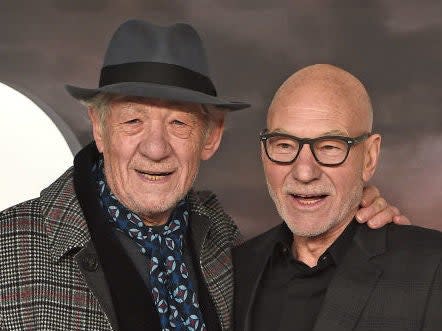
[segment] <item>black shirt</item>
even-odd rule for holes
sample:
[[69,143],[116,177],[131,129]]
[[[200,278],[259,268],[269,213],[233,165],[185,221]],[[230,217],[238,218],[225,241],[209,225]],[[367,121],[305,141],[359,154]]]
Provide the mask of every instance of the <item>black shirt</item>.
[[312,330],[320,310],[329,284],[335,272],[337,266],[344,256],[353,238],[357,225],[356,221],[353,221],[319,259],[317,265],[311,268],[307,265],[293,257],[291,248],[293,239],[293,235],[284,223],[280,227],[280,231],[259,284],[252,311],[252,331],[281,331],[285,330],[308,331]]

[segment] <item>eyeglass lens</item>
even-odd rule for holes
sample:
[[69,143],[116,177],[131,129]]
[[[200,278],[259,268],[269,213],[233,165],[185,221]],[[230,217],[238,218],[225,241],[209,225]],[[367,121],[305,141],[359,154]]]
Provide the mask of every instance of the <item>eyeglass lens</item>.
[[[311,141],[312,149],[315,156],[318,161],[325,164],[337,164],[342,162],[346,157],[349,147],[345,141],[338,139],[319,139],[321,140]],[[292,162],[297,155],[301,144],[296,140],[281,136],[274,136],[266,139],[266,147],[270,158],[278,162]]]

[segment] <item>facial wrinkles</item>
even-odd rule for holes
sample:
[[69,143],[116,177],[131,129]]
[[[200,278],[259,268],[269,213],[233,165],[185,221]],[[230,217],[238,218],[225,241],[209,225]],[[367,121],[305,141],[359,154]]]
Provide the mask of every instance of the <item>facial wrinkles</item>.
[[[294,233],[300,236],[307,237],[317,237],[323,235],[327,236],[328,233],[333,233],[334,229],[344,222],[350,221],[353,216],[356,212],[362,197],[362,183],[358,183],[353,185],[345,198],[340,206],[334,206],[334,208],[337,208],[338,212],[335,218],[331,219],[328,223],[323,223],[322,227],[320,226],[313,231],[309,232],[299,232],[293,225],[291,228]],[[296,230],[299,233],[295,233]]]
[[[275,192],[267,179],[266,181],[269,193],[276,206],[278,213],[288,226],[293,234],[303,237],[317,237],[326,233],[338,225],[356,212],[357,208],[362,197],[362,191],[363,183],[361,182],[353,186],[348,195],[343,201],[342,206],[334,206],[339,211],[334,219],[330,219],[328,222],[322,223],[318,223],[313,230],[307,231],[302,230],[302,227],[298,227],[293,219],[284,200],[284,196],[278,196],[278,192]],[[288,184],[283,186],[282,195],[299,194],[314,195],[329,194],[334,195],[335,193],[333,185],[329,184],[322,184],[306,188],[298,187],[296,185]]]
[[[296,74],[287,80],[278,91],[270,107],[267,122],[267,127],[271,132],[278,131],[290,134],[302,138],[314,138],[325,135],[340,135],[354,137],[371,130],[371,122],[370,118],[371,106],[363,86],[352,76],[339,69],[330,69],[330,65],[305,70],[301,75]],[[268,159],[264,159],[267,184],[271,196],[275,203],[279,213],[294,233],[300,236],[313,237],[328,233],[353,216],[361,199],[363,183],[362,178],[362,164],[360,160],[354,159],[356,152],[360,153],[362,146],[358,145],[351,149],[349,157],[344,165],[334,168],[327,168],[314,164],[307,165],[315,160],[305,158],[303,167],[318,167],[319,172],[308,181],[298,180],[294,174],[294,170],[271,163]],[[299,210],[291,204],[290,195],[307,196],[327,196],[325,208],[315,215]],[[302,165],[292,163],[293,167]],[[305,151],[309,146],[304,146]]]
[[[279,132],[289,134],[301,138],[315,138],[323,136],[329,136],[333,135],[344,136],[353,136],[357,134],[358,130],[356,129],[351,132],[346,128],[350,127],[344,117],[337,113],[330,116],[328,111],[322,108],[312,107],[293,108],[279,109],[278,112],[278,116],[269,117],[268,126],[267,126],[270,132]],[[292,128],[291,123],[295,123],[296,131]]]
[[[183,198],[194,181],[198,170],[199,160],[199,153],[202,149],[202,140],[200,134],[202,134],[204,125],[198,121],[200,114],[189,110],[183,112],[181,108],[169,107],[161,103],[142,103],[126,102],[113,103],[105,131],[104,148],[104,154],[108,156],[105,165],[105,174],[111,189],[122,203],[145,219],[153,218],[159,213],[164,213],[175,205],[177,201]],[[151,184],[145,185],[137,182],[134,170],[149,173],[173,173],[169,188],[164,192],[165,187],[159,186],[150,202],[143,200],[143,195],[154,188]],[[159,138],[164,139],[164,143],[170,144],[170,150],[163,158],[156,160],[140,152],[140,144],[147,143],[152,140],[151,132],[148,126],[153,126],[163,132],[158,132]],[[190,134],[184,138],[180,137],[181,127],[175,123],[173,119],[183,121],[191,127]],[[131,126],[126,126],[125,122],[134,118],[140,120],[140,124],[135,125],[136,130]]]

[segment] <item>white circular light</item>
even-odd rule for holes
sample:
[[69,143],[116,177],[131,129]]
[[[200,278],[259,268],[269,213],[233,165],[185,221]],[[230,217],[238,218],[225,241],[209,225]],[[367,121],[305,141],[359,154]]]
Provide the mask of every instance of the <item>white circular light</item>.
[[42,189],[46,187],[58,177],[72,164],[73,156],[68,144],[62,134],[54,123],[39,106],[26,96],[14,89],[0,82],[0,99],[2,103],[0,111],[0,210],[25,200],[38,197]]

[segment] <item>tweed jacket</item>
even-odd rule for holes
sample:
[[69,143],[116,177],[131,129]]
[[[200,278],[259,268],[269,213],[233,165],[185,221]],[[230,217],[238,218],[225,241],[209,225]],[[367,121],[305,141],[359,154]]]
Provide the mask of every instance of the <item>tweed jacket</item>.
[[[411,226],[399,226],[391,224],[376,230],[371,230],[365,225],[360,225],[344,258],[340,261],[329,285],[320,311],[312,331],[442,331],[442,232]],[[271,256],[281,225],[233,249],[235,298],[234,310],[235,324],[234,330],[240,331],[253,330],[252,312],[255,295],[267,262]],[[277,321],[275,321],[275,330],[279,330]]]
[[[74,189],[74,171],[71,167],[57,180],[42,192],[40,197],[17,205],[0,213],[0,330],[119,330],[113,311],[112,301],[93,245],[85,218]],[[199,266],[214,305],[222,330],[230,330],[233,300],[233,280],[231,256],[231,247],[239,237],[239,231],[232,221],[221,209],[214,195],[190,192],[188,196],[191,212],[190,228],[195,240],[201,243],[197,250]],[[194,222],[191,215],[196,215],[198,220]]]

